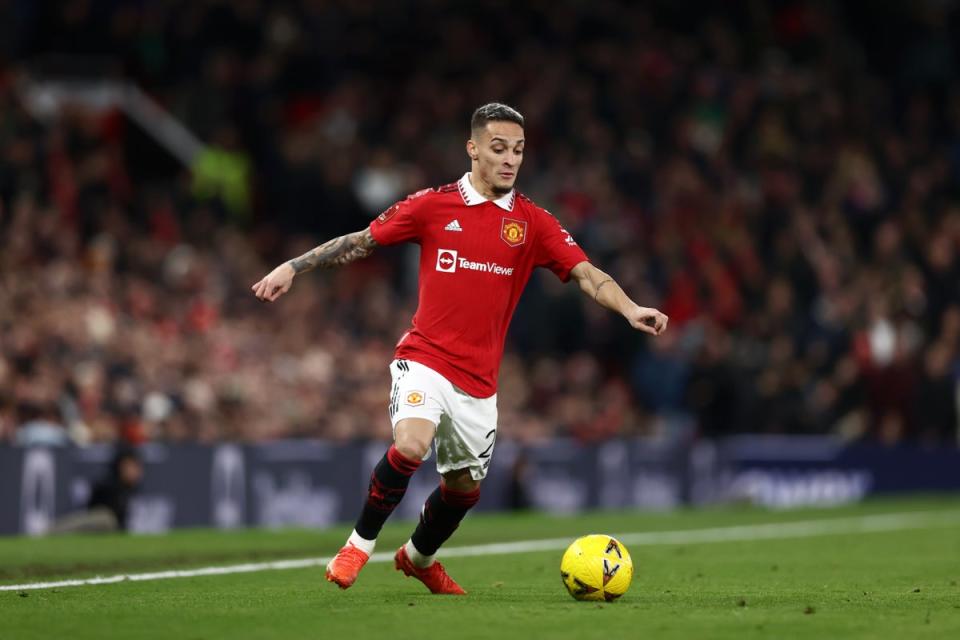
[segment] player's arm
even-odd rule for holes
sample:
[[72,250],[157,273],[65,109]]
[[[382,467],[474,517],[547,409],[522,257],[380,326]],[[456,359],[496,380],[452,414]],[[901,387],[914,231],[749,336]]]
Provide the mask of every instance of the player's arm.
[[653,335],[660,335],[667,327],[668,317],[656,309],[640,306],[630,299],[613,278],[588,262],[584,261],[576,265],[570,272],[570,276],[577,281],[582,291],[600,304],[623,315],[632,327]]
[[318,246],[304,254],[280,265],[251,287],[259,300],[273,301],[291,288],[294,276],[318,268],[330,268],[344,265],[359,259],[369,256],[377,245],[368,227],[360,231],[338,237]]

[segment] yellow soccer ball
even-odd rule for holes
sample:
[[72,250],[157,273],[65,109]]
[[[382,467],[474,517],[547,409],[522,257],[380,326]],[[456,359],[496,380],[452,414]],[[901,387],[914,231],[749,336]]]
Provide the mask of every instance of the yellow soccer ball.
[[574,541],[565,552],[561,561],[561,576],[564,585],[574,599],[587,601],[612,601],[623,595],[629,588],[633,575],[633,565],[630,554],[624,545],[611,536],[594,534],[582,537]]

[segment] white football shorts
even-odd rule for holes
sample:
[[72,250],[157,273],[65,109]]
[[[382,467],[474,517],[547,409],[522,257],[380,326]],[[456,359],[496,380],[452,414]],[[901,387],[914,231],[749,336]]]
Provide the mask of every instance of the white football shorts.
[[[460,469],[469,469],[473,480],[481,480],[486,476],[496,439],[497,417],[496,394],[487,398],[475,398],[456,387],[438,372],[421,364],[408,360],[394,360],[390,366],[392,385],[389,412],[393,429],[404,418],[421,418],[431,422],[437,427],[433,444],[437,457],[437,470],[441,474]],[[424,460],[431,454],[428,450]]]

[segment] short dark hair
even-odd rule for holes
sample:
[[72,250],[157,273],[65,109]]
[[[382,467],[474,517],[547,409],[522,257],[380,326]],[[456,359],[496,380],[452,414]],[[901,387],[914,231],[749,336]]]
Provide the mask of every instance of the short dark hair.
[[517,110],[507,105],[500,103],[488,103],[477,108],[474,112],[471,119],[471,131],[476,131],[484,128],[487,123],[493,121],[504,121],[513,122],[523,127],[524,125],[524,118]]

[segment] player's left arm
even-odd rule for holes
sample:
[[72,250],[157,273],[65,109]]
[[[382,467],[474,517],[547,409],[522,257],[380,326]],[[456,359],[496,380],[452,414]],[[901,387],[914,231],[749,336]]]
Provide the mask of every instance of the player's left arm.
[[600,304],[623,315],[632,327],[652,335],[659,335],[667,329],[668,317],[657,309],[640,306],[632,300],[628,296],[613,278],[587,261],[583,261],[576,265],[570,272],[570,277],[577,281],[582,291]]

